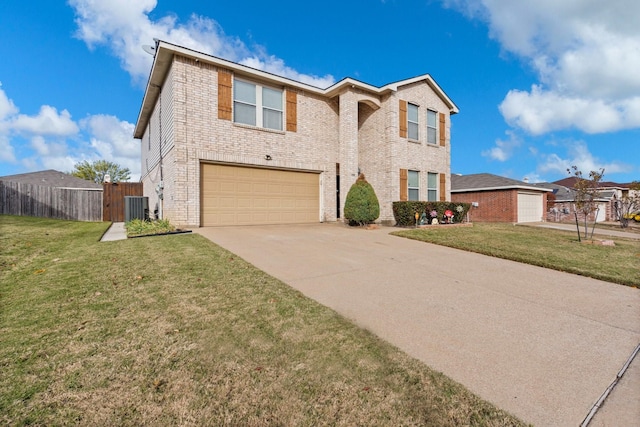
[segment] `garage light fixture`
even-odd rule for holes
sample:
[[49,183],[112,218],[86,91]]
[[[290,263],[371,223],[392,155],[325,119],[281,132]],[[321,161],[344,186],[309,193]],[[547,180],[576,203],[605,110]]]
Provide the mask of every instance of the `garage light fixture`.
[[269,161],[273,159],[272,158],[271,155],[267,155],[269,154],[265,155],[265,160]]

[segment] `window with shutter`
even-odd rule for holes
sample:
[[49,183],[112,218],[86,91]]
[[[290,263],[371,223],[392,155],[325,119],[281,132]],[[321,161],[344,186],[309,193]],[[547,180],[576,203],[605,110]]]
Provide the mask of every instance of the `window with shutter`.
[[232,120],[232,77],[231,73],[225,70],[218,70],[218,118],[222,120]]
[[407,201],[408,199],[408,170],[406,169],[400,169],[400,201]]
[[401,100],[399,102],[399,134],[401,138],[407,138],[407,101]]
[[297,93],[287,89],[286,94],[286,130],[292,132],[297,132]]

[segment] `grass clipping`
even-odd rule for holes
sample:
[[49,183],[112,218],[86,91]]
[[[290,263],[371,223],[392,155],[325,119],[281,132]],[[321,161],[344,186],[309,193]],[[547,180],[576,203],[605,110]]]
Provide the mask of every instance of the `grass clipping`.
[[254,426],[287,425],[387,425],[456,426],[463,425],[514,426],[522,423],[474,395],[461,386],[329,310],[198,235],[170,236],[163,240],[137,239],[98,243],[98,239],[108,225],[0,216],[0,290],[2,303],[0,361],[0,424],[13,425],[231,425]]

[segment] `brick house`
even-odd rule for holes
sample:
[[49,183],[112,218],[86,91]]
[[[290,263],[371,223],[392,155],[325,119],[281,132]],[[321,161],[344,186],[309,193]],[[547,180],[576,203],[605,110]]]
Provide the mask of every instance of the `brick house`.
[[[618,208],[618,203],[624,198],[634,194],[634,190],[630,189],[632,183],[599,182],[598,187],[598,196],[594,199],[596,210],[590,214],[588,220],[597,222],[614,221],[619,221]],[[554,190],[555,200],[552,206],[548,206],[547,220],[555,222],[575,222],[575,217],[574,213],[575,207],[575,193],[576,177],[570,177],[550,183],[539,184]],[[582,222],[584,214],[578,213],[578,219]]]
[[451,201],[472,204],[469,214],[470,220],[476,222],[499,222],[516,223],[545,221],[547,209],[547,193],[552,192],[552,189],[537,186],[525,182],[486,173],[466,175],[451,175]]
[[431,76],[427,74],[378,87],[349,78],[323,89],[161,41],[157,41],[152,68],[134,133],[141,144],[142,161],[141,180],[151,209],[176,225],[189,227],[227,225],[309,223],[340,220],[348,190],[361,171],[372,185],[380,202],[380,222],[393,224],[392,202],[399,200],[450,200],[450,119],[459,110]]

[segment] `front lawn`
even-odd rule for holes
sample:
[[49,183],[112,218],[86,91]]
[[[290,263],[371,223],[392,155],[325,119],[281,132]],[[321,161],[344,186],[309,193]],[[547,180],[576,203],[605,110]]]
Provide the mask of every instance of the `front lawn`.
[[598,279],[631,286],[640,287],[640,241],[636,240],[608,237],[601,237],[615,242],[615,247],[578,243],[577,233],[526,226],[516,226],[509,224],[497,224],[477,223],[470,227],[458,227],[436,226],[423,229],[409,229],[392,233],[399,236],[502,258],[591,277]]
[[518,420],[477,397],[458,384],[431,369],[199,235],[185,234],[98,243],[108,224],[0,216],[0,425],[86,425],[153,426],[190,425],[295,426],[340,425],[506,426],[521,425]]

